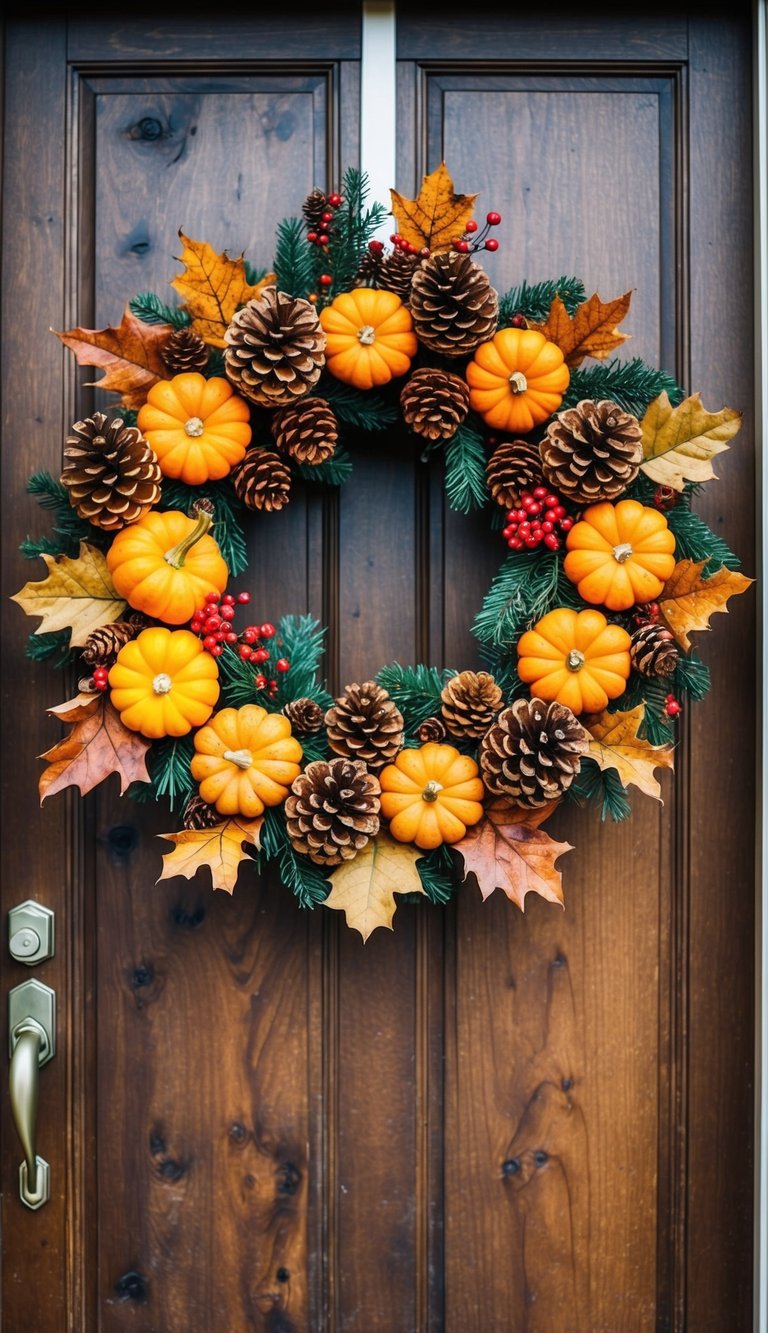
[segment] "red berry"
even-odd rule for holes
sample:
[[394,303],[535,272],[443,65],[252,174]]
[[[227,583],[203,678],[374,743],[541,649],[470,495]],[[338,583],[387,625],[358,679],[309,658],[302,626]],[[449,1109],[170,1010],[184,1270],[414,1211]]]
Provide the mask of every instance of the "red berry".
[[290,666],[288,659],[281,657],[275,663],[276,670],[280,672],[285,672],[289,670]]
[[207,634],[212,634],[220,628],[221,624],[221,620],[219,616],[208,616],[204,622],[202,627],[204,632]]
[[218,604],[219,600],[219,595],[216,591],[212,591],[206,594],[205,600],[205,604],[209,604],[213,603]]
[[237,594],[237,602],[240,604],[245,604],[249,603],[250,599],[250,592],[244,591]]
[[532,492],[533,496],[536,500],[544,500],[547,505],[549,505],[550,501],[546,487],[542,486],[536,486]]
[[510,318],[510,327],[518,329],[527,329],[529,326],[527,318],[523,314],[517,313]]
[[230,621],[234,620],[235,614],[235,608],[230,605],[222,605],[220,612],[221,618],[226,621]]
[[238,652],[241,659],[246,660],[250,659],[253,653],[253,649],[246,643],[244,643],[239,646]]
[[333,208],[337,208],[342,205],[343,200],[341,195],[337,193],[332,193],[327,198],[327,203]]
[[221,655],[223,651],[223,644],[217,643],[209,650],[212,656],[217,657]]
[[321,218],[321,222],[325,224],[330,223],[333,219],[333,212],[327,211],[322,214]]
[[425,258],[429,257],[431,252],[429,246],[424,246],[417,252],[421,258]]
[[249,625],[243,630],[242,637],[243,641],[250,644],[255,643],[259,637],[259,630],[257,626]]
[[263,689],[267,684],[267,678],[261,673],[254,678],[254,685],[259,689]]
[[469,219],[465,225],[465,232],[469,233],[473,233],[477,231],[478,227],[477,221],[473,219]]
[[384,248],[384,244],[379,240],[371,240],[368,244],[369,251],[374,254],[380,254]]
[[492,211],[487,214],[486,220],[489,226],[495,226],[501,223],[501,214],[495,211]]
[[268,650],[262,647],[259,648],[254,651],[254,660],[259,663],[263,663],[269,660],[270,655]]
[[318,244],[322,246],[328,245],[329,241],[329,237],[327,233],[323,232],[318,235]]
[[319,281],[320,285],[326,287],[331,285],[333,281],[332,275],[326,273],[320,274]]
[[469,242],[463,239],[459,239],[454,242],[454,250],[460,253],[468,253],[470,249]]
[[499,242],[494,238],[489,238],[484,244],[484,248],[489,251],[494,252],[498,250],[499,246]]
[[547,532],[543,539],[544,543],[549,549],[554,551],[560,549],[560,540],[554,532]]
[[317,243],[318,239],[318,235],[316,231],[310,231],[307,235],[308,242],[313,243]]
[[261,638],[269,638],[274,637],[276,631],[274,626],[270,622],[266,622],[261,625],[259,633]]
[[189,627],[192,633],[199,633],[202,628],[202,622],[196,615],[190,622]]
[[213,652],[213,649],[218,646],[218,641],[212,634],[208,634],[203,640],[203,645],[209,652]]
[[229,593],[225,593],[221,598],[221,606],[234,606],[236,602],[235,596]]
[[573,526],[574,520],[570,517],[566,516],[559,520],[559,526],[562,532],[569,532]]
[[224,636],[224,640],[228,643],[233,644],[237,642],[238,638],[236,632],[232,631],[228,631]]

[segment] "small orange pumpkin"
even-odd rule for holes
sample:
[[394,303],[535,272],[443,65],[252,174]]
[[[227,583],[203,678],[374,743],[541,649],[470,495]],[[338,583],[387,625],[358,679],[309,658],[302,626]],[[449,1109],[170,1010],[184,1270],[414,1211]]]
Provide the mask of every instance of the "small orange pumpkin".
[[156,454],[162,474],[194,486],[226,477],[235,465],[241,461],[251,440],[250,409],[245,400],[237,395],[229,381],[219,377],[206,378],[198,372],[185,372],[155,383],[148,392],[146,402],[139,410],[137,424]]
[[126,727],[152,739],[168,736],[182,736],[209,720],[219,696],[219,673],[215,658],[205,650],[199,637],[185,629],[172,630],[161,626],[153,626],[142,631],[121,648],[108,674],[111,701]]
[[466,378],[470,388],[470,407],[493,429],[514,433],[526,434],[554,413],[560,405],[571,376],[561,349],[537,330],[505,328],[498,331],[491,340],[480,345],[466,368]]
[[556,608],[548,613],[520,637],[518,644],[518,674],[521,680],[530,685],[531,696],[547,701],[556,701],[570,708],[574,714],[601,712],[611,699],[619,697],[624,691],[630,674],[630,636],[621,626],[609,623],[601,611],[589,609],[578,611],[568,608]]
[[625,610],[638,603],[646,603],[657,598],[675,566],[675,539],[662,512],[627,498],[615,504],[605,501],[589,506],[567,535],[564,571],[586,603],[605,606],[612,611]]
[[134,609],[172,625],[183,625],[202,607],[209,592],[223,593],[228,577],[227,566],[214,539],[207,534],[211,524],[211,516],[201,509],[196,520],[179,511],[151,511],[135,523],[118,532],[106,554],[106,561],[115,589]]
[[414,844],[424,850],[457,842],[463,837],[468,826],[476,824],[483,815],[482,799],[485,791],[477,763],[450,745],[428,742],[420,747],[403,749],[392,764],[386,766],[379,775],[382,813],[389,822],[389,831],[397,841]]
[[194,736],[195,753],[190,762],[191,774],[198,783],[200,797],[224,816],[242,815],[247,818],[256,818],[269,806],[276,806],[285,801],[292,783],[299,774],[303,751],[297,739],[292,735],[290,721],[281,713],[269,713],[259,705],[247,704],[238,709],[225,708],[216,713]]
[[384,384],[407,373],[418,346],[410,312],[398,296],[388,291],[361,287],[339,294],[320,313],[320,322],[326,336],[326,364],[328,371],[338,379],[363,390]]

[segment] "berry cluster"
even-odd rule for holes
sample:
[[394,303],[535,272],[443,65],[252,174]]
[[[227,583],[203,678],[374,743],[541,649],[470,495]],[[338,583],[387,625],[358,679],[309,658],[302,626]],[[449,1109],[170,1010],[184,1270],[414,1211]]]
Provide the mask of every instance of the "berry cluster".
[[326,211],[322,213],[320,221],[320,230],[311,230],[307,232],[307,239],[309,243],[325,248],[329,243],[335,211],[342,205],[344,199],[337,193],[332,193],[326,197]]
[[665,696],[665,704],[664,711],[671,720],[679,717],[682,711],[682,704],[671,692]]
[[639,604],[633,614],[633,622],[636,627],[641,627],[658,622],[660,614],[660,608],[658,602],[654,601],[647,603]]
[[506,516],[507,525],[503,530],[503,536],[511,550],[531,550],[542,544],[554,552],[561,547],[561,534],[565,534],[572,528],[574,520],[568,515],[560,497],[543,486],[537,486],[531,491],[522,491],[518,508],[509,511]]
[[95,691],[102,692],[106,691],[108,684],[108,680],[109,668],[105,665],[99,665],[94,668],[92,675],[88,683]]
[[231,646],[243,661],[252,662],[258,669],[253,685],[259,690],[266,689],[270,695],[274,695],[278,688],[277,677],[265,674],[273,669],[279,673],[285,673],[291,665],[285,657],[280,657],[272,664],[270,648],[265,643],[275,638],[276,632],[275,626],[268,622],[248,625],[238,634],[233,627],[237,604],[244,605],[250,601],[250,594],[246,592],[235,594],[225,593],[219,597],[214,591],[207,595],[203,606],[190,621],[189,629],[201,637],[204,647],[215,657],[220,656],[226,645]]
[[[429,257],[430,253],[430,249],[426,246],[420,247],[414,245],[399,233],[393,233],[390,238],[393,248],[407,254],[416,255],[423,259]],[[375,254],[380,254],[383,248],[383,243],[376,241],[370,241],[368,249]]]
[[472,253],[484,249],[494,253],[499,247],[499,241],[494,237],[489,237],[490,229],[499,225],[502,219],[501,214],[495,211],[491,211],[487,214],[484,226],[479,231],[479,223],[473,219],[466,221],[464,235],[452,239],[452,249],[460,253]]

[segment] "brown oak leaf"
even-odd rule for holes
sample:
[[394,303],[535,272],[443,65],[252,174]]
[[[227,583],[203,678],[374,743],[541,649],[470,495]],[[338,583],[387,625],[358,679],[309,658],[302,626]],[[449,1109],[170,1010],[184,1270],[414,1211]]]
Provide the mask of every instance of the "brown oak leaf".
[[123,724],[118,713],[105,695],[99,694],[90,698],[80,695],[75,700],[46,711],[73,724],[70,732],[40,757],[50,762],[38,781],[41,805],[46,798],[72,786],[77,786],[83,796],[114,772],[119,775],[121,796],[133,781],[151,782],[145,759],[151,743],[138,733],[127,729]]
[[629,712],[606,712],[581,719],[591,736],[588,754],[602,770],[611,768],[616,770],[624,788],[632,784],[651,797],[661,801],[661,786],[654,774],[654,767],[674,768],[674,751],[671,745],[653,746],[646,740],[639,738],[637,733],[644,716],[644,705],[640,704]]
[[686,481],[702,483],[715,478],[711,459],[729,447],[727,442],[741,429],[742,413],[726,407],[717,412],[709,412],[703,407],[699,393],[692,395],[673,408],[665,391],[649,404],[641,424],[644,461],[640,468],[655,484],[668,486],[682,493]]
[[88,386],[119,393],[121,406],[135,411],[144,404],[149,390],[157,381],[168,376],[162,357],[162,350],[173,330],[170,324],[149,324],[140,320],[126,307],[120,325],[99,330],[75,328],[65,332],[52,331],[74,354],[79,365],[96,366],[105,371],[104,377]]
[[573,316],[569,315],[559,295],[554,297],[546,323],[536,326],[548,339],[560,348],[569,367],[577,367],[587,356],[600,360],[605,358],[628,339],[630,335],[619,332],[617,325],[628,315],[632,292],[628,292],[610,302],[603,302],[596,292],[578,307]]
[[551,902],[563,904],[562,877],[554,864],[560,855],[572,849],[571,844],[555,841],[538,826],[551,810],[527,811],[513,805],[502,798],[486,804],[484,817],[453,848],[463,859],[465,871],[464,880],[473,873],[484,901],[499,887],[523,911],[526,894],[533,891]]
[[415,200],[408,199],[395,190],[391,190],[392,211],[397,224],[397,230],[404,238],[418,249],[427,246],[432,253],[449,250],[455,237],[464,232],[466,222],[471,218],[477,194],[456,194],[451,177],[443,161],[432,173],[423,177],[421,190]]
[[368,843],[352,860],[343,863],[334,869],[330,876],[333,885],[330,895],[323,901],[326,907],[344,911],[347,925],[361,933],[364,942],[377,927],[393,929],[392,921],[396,908],[394,893],[425,893],[415,862],[424,854],[412,845],[396,842],[389,834],[382,832]]
[[658,600],[661,617],[672,632],[680,646],[687,652],[692,647],[688,632],[710,629],[709,618],[716,612],[726,612],[729,597],[745,592],[754,581],[737,572],[722,568],[706,578],[701,575],[708,561],[696,562],[686,559],[677,563]]
[[43,581],[31,581],[9,599],[18,603],[28,615],[42,617],[36,633],[56,632],[64,628],[71,628],[70,647],[84,646],[92,630],[119,620],[126,605],[113,586],[104,555],[99,549],[83,541],[77,558],[45,554],[41,556],[49,571]]
[[191,878],[205,866],[209,869],[213,888],[233,894],[241,863],[252,860],[245,850],[245,845],[260,848],[260,833],[264,817],[248,820],[238,816],[229,818],[211,827],[158,835],[174,843],[173,850],[163,855],[163,869],[156,882],[178,876]]
[[257,299],[266,287],[275,283],[275,274],[271,272],[254,285],[248,282],[243,254],[232,260],[225,251],[219,255],[208,243],[190,239],[179,229],[179,235],[184,247],[178,261],[186,266],[184,272],[172,279],[171,284],[184,299],[185,308],[192,318],[192,327],[207,344],[218,347],[225,347],[224,334],[238,308],[253,299]]

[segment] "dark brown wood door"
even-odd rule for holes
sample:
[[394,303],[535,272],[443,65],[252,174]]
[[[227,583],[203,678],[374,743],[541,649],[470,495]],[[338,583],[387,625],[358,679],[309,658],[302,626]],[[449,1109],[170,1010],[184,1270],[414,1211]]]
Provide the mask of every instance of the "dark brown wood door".
[[[329,910],[303,911],[287,890],[252,873],[231,898],[184,879],[156,883],[167,815],[119,798],[108,782],[80,803],[61,795],[38,807],[38,757],[61,733],[44,709],[59,700],[49,667],[24,660],[29,623],[9,600],[31,573],[17,548],[41,517],[24,487],[32,469],[58,470],[68,427],[98,401],[50,330],[118,322],[127,294],[169,290],[180,230],[269,266],[276,226],[316,183],[331,189],[357,157],[361,17],[356,7],[223,6],[204,18],[27,9],[6,19],[3,232],[3,911],[30,896],[56,910],[57,954],[34,973],[58,992],[58,1051],[42,1072],[38,1149],[51,1163],[51,1202],[32,1213],[17,1201],[18,1150],[3,1079],[3,1333],[140,1330],[161,1333],[621,1333],[734,1333],[751,1328],[755,597],[742,597],[703,645],[714,688],[685,720],[675,782],[665,782],[663,806],[637,799],[632,819],[616,826],[563,810],[552,834],[574,845],[565,862],[566,912],[536,898],[525,911],[463,890],[448,910],[401,904],[393,933],[377,930],[366,945]],[[404,5],[398,21],[398,188],[407,194],[444,158],[456,184],[505,217],[503,243],[490,268],[497,288],[573,273],[606,298],[632,288],[629,350],[718,406],[742,408],[745,426],[699,506],[755,574],[752,440],[751,31],[748,5],[711,20],[697,7],[649,17],[642,5],[532,18]],[[355,446],[353,479],[338,493],[303,492],[251,536],[249,591],[266,618],[308,610],[329,627],[325,674],[334,691],[392,661],[474,666],[478,649],[469,629],[500,558],[484,522],[446,507],[440,474],[403,441],[382,452]],[[30,974],[2,945],[4,993]]]

